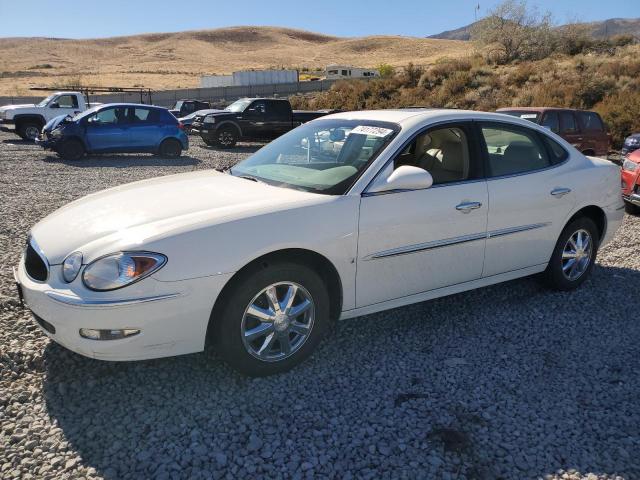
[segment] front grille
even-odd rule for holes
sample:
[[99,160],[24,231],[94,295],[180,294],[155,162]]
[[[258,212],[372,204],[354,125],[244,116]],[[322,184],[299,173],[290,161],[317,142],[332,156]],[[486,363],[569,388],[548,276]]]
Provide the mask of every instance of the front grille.
[[55,334],[56,330],[54,326],[40,317],[34,314],[32,314],[37,323],[45,330],[51,334]]
[[42,282],[46,281],[48,276],[48,267],[46,262],[33,247],[31,242],[29,242],[25,252],[25,269],[28,275],[34,280]]

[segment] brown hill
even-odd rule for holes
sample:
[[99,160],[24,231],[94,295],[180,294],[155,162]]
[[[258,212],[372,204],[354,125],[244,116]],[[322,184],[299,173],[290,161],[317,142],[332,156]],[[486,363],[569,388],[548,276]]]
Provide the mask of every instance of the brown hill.
[[443,56],[455,56],[468,52],[468,44],[457,41],[395,36],[374,36],[355,38],[342,38],[299,30],[271,27],[233,27],[221,29],[172,33],[161,33],[99,39],[78,40],[43,38],[0,38],[0,95],[25,95],[29,86],[39,85],[62,86],[72,83],[80,83],[108,86],[143,86],[158,89],[196,87],[201,74],[230,73],[234,70],[289,67],[316,69],[331,63],[343,63],[369,67],[384,63],[395,65],[428,64]]

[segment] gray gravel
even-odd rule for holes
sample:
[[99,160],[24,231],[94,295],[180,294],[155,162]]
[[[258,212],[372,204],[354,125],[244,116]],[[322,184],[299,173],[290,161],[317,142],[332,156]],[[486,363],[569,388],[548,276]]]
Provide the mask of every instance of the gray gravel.
[[10,135],[0,134],[0,478],[376,478],[508,479],[517,478],[640,478],[640,332],[636,291],[640,281],[640,218],[628,217],[613,243],[601,251],[591,280],[575,293],[556,293],[545,290],[533,279],[525,279],[344,322],[308,362],[284,375],[252,380],[236,374],[209,353],[134,363],[107,363],[81,357],[47,340],[16,301],[10,266],[17,264],[27,230],[39,219],[69,201],[96,190],[148,177],[231,164],[258,148],[254,145],[243,145],[233,153],[211,150],[197,140],[185,159],[168,161],[140,155],[105,156],[68,164]]

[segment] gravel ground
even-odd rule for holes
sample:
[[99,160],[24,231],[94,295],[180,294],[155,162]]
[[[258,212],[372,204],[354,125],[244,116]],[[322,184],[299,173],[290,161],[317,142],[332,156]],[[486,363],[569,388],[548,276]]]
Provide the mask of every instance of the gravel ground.
[[284,375],[250,380],[230,370],[210,353],[134,363],[107,363],[81,357],[49,341],[19,306],[13,290],[11,266],[17,264],[28,228],[42,217],[71,200],[100,189],[149,177],[231,164],[258,148],[247,144],[230,153],[208,149],[198,139],[183,159],[169,161],[141,155],[105,156],[68,164],[5,133],[0,136],[0,478],[437,478],[464,479],[561,478],[640,478],[640,378],[639,353],[640,331],[633,293],[640,281],[640,218],[628,217],[613,243],[601,251],[591,279],[575,293],[556,293],[545,290],[533,279],[524,279],[344,322],[308,362]]

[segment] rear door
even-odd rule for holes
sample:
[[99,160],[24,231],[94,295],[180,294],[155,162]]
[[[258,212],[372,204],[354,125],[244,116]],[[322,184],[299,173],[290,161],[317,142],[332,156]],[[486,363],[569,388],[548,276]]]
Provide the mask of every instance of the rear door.
[[122,107],[109,107],[100,110],[89,117],[85,121],[86,134],[85,132],[86,142],[89,150],[94,152],[121,151],[128,149],[130,139],[127,134],[129,126],[126,117],[126,109]]
[[588,111],[578,111],[577,114],[579,126],[582,133],[584,147],[582,151],[591,150],[595,155],[604,156],[608,153],[609,147],[609,137],[602,121],[600,117],[597,113]]
[[129,107],[127,110],[127,118],[129,122],[129,127],[127,133],[129,137],[129,147],[137,151],[153,151],[157,149],[162,139],[163,134],[159,110],[142,107]]
[[292,129],[292,113],[290,103],[287,101],[266,101],[266,120],[267,124],[266,129],[266,133],[270,136],[267,138],[277,138]]
[[547,263],[566,219],[575,202],[575,180],[566,161],[569,153],[547,136],[525,127],[498,122],[479,122],[479,127],[485,150],[489,208],[485,262],[482,276],[486,277]]

